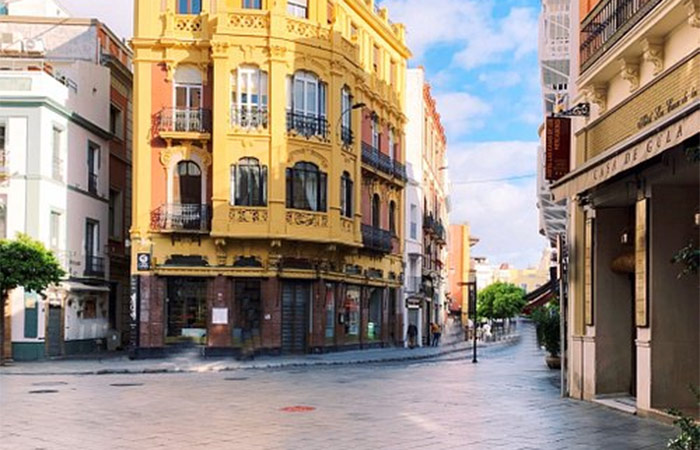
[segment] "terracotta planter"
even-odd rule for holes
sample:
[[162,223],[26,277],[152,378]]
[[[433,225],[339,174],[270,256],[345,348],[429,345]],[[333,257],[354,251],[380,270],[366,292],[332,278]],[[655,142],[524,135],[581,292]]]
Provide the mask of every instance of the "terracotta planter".
[[547,366],[551,369],[560,369],[561,367],[561,358],[558,356],[553,356],[550,355],[546,356],[546,362]]

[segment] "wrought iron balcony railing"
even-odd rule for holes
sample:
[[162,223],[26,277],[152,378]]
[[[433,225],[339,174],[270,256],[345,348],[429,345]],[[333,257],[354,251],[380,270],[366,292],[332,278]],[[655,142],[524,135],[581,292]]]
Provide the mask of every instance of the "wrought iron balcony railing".
[[371,145],[365,142],[362,142],[362,162],[371,166],[371,167],[378,168],[379,164],[379,151]]
[[163,231],[190,232],[206,232],[210,231],[211,213],[210,205],[204,204],[165,204],[151,212],[151,225],[152,229]]
[[406,167],[404,164],[394,160],[393,163],[393,173],[395,177],[403,181],[407,181],[407,176]]
[[384,253],[388,253],[392,251],[392,237],[389,231],[374,227],[369,225],[363,224],[362,227],[363,245],[367,248]]
[[349,146],[353,144],[354,140],[354,135],[352,129],[348,127],[343,125],[342,127],[341,125],[341,140],[343,145],[345,146]]
[[288,133],[293,131],[306,138],[317,137],[327,140],[329,135],[329,123],[325,117],[318,115],[310,115],[291,111],[287,111],[287,129]]
[[433,229],[435,225],[435,221],[434,217],[431,212],[430,214],[425,214],[423,220],[423,228],[428,230],[432,230]]
[[84,272],[85,276],[90,276],[103,277],[105,274],[105,259],[106,258],[92,255],[86,255],[85,264],[85,268]]
[[170,108],[164,108],[157,116],[156,125],[158,132],[184,132],[207,133],[211,133],[211,111],[207,109],[192,109]]
[[268,128],[269,115],[267,107],[250,106],[241,106],[233,105],[231,112],[231,125],[243,128]]
[[605,0],[598,3],[594,9],[582,23],[581,30],[580,59],[582,73],[588,68],[606,52],[624,35],[655,7],[663,0]]

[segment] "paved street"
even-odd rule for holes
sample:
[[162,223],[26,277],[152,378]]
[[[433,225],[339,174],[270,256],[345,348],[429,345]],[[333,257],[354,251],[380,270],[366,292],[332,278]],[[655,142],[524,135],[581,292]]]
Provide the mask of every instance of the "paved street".
[[558,398],[558,372],[547,371],[530,325],[521,327],[522,338],[517,343],[489,347],[482,353],[479,364],[473,365],[464,353],[455,353],[431,361],[201,373],[82,376],[65,375],[42,376],[0,375],[0,449],[220,448],[235,449],[262,448],[268,449],[457,448],[490,449],[661,449],[675,430],[656,422],[620,413],[598,405]]

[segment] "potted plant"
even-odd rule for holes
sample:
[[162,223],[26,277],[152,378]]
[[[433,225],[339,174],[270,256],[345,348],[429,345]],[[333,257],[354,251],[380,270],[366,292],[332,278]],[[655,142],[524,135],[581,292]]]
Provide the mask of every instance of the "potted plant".
[[548,367],[551,369],[558,369],[561,367],[560,350],[560,328],[559,309],[557,303],[550,303],[548,306],[537,308],[531,313],[531,318],[535,324],[537,334],[538,344],[544,347],[548,354],[545,359]]

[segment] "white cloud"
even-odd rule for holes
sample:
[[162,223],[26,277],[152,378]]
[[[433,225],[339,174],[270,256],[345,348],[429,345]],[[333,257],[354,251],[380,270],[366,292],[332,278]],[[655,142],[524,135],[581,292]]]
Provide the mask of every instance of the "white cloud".
[[455,223],[470,221],[472,228],[472,233],[481,240],[473,250],[474,255],[486,255],[493,263],[508,262],[522,268],[537,263],[546,242],[538,233],[538,219],[536,206],[536,177],[507,181],[464,184],[459,182],[467,182],[500,179],[516,176],[530,175],[535,169],[533,162],[536,158],[537,142],[516,142],[463,143],[451,146],[449,150],[449,169],[452,182],[451,200],[452,204],[451,222]]
[[469,132],[484,126],[485,120],[491,112],[491,106],[483,100],[466,92],[446,92],[435,94],[437,107],[447,134],[452,138],[456,138]]
[[537,36],[537,12],[534,8],[516,7],[512,8],[507,16],[494,18],[493,11],[494,1],[472,0],[432,0],[427,8],[425,0],[383,0],[382,5],[388,7],[390,16],[394,20],[406,24],[408,43],[416,59],[420,60],[428,49],[444,45],[453,45],[461,49],[454,55],[453,64],[468,69],[504,60],[506,57],[517,60],[536,50]]
[[520,84],[522,80],[520,73],[514,70],[505,70],[503,71],[493,71],[481,73],[478,78],[481,83],[490,89],[493,90],[504,88],[512,87]]
[[81,18],[96,18],[103,22],[114,32],[120,37],[130,39],[133,35],[133,14],[134,0],[98,0],[94,1],[78,0],[59,0],[59,3],[69,11],[72,17]]

